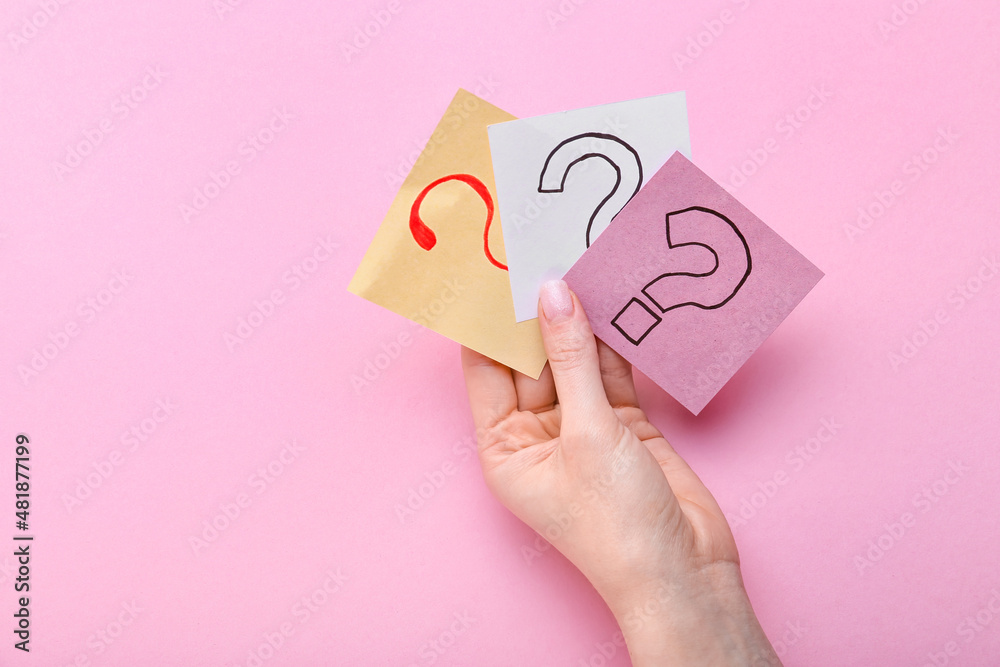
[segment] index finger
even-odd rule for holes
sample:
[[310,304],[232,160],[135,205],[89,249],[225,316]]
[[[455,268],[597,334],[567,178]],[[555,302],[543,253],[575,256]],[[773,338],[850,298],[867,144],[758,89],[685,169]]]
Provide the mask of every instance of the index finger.
[[613,407],[639,407],[632,371],[632,365],[613,349],[598,338],[597,343],[602,380],[608,400]]
[[517,398],[514,381],[511,369],[481,354],[463,346],[462,351],[462,362],[470,405],[477,432],[490,429],[517,409]]

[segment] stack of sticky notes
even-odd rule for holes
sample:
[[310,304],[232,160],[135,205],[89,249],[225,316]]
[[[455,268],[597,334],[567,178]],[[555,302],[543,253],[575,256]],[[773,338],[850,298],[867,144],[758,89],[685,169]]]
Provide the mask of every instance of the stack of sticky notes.
[[680,92],[519,120],[462,89],[452,101],[400,189],[348,289],[353,292],[536,379],[546,361],[536,320],[539,286],[546,280],[564,278],[581,300],[596,335],[696,415],[823,276],[822,272],[691,162],[685,95]]

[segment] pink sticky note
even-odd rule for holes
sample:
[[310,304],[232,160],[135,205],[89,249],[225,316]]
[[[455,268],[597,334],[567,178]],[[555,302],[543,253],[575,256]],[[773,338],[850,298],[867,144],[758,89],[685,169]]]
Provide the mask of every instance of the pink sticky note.
[[692,412],[697,415],[822,277],[822,272],[731,195],[679,153],[674,153],[564,276],[585,307],[596,334]]

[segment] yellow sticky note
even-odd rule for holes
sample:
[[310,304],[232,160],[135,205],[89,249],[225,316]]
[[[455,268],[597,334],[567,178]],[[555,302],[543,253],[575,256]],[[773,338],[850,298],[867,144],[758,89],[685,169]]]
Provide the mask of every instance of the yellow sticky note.
[[537,320],[516,323],[506,263],[486,126],[516,119],[463,89],[458,91],[396,196],[348,289],[353,293],[393,311],[533,378],[538,378],[546,360]]

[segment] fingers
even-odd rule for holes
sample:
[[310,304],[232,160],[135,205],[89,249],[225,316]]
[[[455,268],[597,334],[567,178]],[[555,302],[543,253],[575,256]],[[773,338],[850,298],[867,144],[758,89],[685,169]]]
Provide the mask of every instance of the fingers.
[[596,420],[614,418],[603,385],[595,337],[579,301],[563,280],[545,282],[540,291],[539,322],[544,345],[547,353],[555,387],[563,413],[563,425],[592,423]]
[[513,373],[514,384],[517,395],[517,409],[536,413],[545,411],[553,408],[556,402],[556,391],[550,366],[546,364],[537,380],[518,372]]
[[614,350],[602,341],[597,339],[598,354],[603,385],[608,400],[613,407],[638,407],[638,400],[634,384],[632,372],[632,365]]
[[511,369],[473,350],[462,347],[462,362],[473,419],[478,432],[489,429],[517,409],[517,398]]

